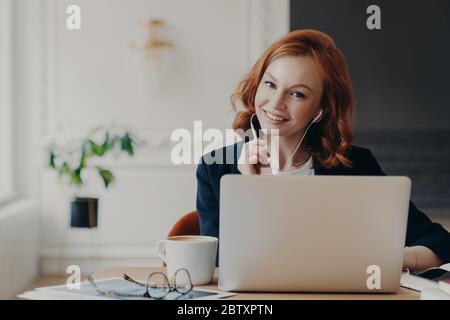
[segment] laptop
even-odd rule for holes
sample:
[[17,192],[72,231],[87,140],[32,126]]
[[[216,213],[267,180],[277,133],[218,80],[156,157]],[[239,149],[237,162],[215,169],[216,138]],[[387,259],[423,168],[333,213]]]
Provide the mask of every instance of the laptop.
[[225,291],[287,292],[346,292],[350,293],[373,292],[395,292],[399,290],[403,259],[411,186],[411,181],[408,177],[382,176],[265,176],[227,175],[221,178],[220,216],[219,287]]

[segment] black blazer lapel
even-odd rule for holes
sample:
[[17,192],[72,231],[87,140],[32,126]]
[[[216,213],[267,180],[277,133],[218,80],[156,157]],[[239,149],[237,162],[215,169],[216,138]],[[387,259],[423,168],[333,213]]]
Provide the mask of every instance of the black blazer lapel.
[[313,157],[313,162],[314,174],[317,175],[332,175],[333,173],[331,169],[327,169],[323,167],[315,157]]

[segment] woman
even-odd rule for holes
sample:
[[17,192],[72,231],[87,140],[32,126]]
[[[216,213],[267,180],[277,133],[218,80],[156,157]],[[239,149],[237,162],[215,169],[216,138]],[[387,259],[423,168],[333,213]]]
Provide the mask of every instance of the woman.
[[[297,30],[286,35],[268,48],[241,82],[232,97],[233,107],[240,103],[246,109],[238,113],[233,124],[234,129],[249,130],[252,122],[267,130],[264,139],[255,137],[250,141],[245,140],[235,145],[216,150],[202,158],[197,170],[198,189],[197,194],[197,210],[200,216],[201,234],[219,237],[219,194],[220,178],[226,174],[340,175],[385,175],[370,150],[352,144],[353,137],[352,128],[353,96],[351,83],[345,58],[332,39],[323,33],[312,30]],[[418,272],[450,262],[450,235],[441,225],[434,223],[411,202],[409,209],[406,243],[404,254],[404,268]],[[212,163],[211,159],[220,154],[222,159],[227,159],[226,153],[235,155],[233,164]],[[278,148],[271,147],[276,135],[278,140]]]

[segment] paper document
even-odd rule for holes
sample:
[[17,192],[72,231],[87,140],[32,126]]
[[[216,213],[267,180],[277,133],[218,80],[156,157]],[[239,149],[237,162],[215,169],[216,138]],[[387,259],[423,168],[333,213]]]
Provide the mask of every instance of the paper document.
[[422,291],[432,289],[439,289],[439,281],[450,277],[450,262],[439,267],[429,269],[419,274],[415,274],[403,273],[401,277],[401,286],[418,291]]
[[[124,300],[160,300],[155,298],[137,297],[111,296],[103,295],[97,292],[88,281],[80,283],[80,289],[70,289],[67,285],[63,285],[48,287],[36,288],[35,290],[26,292],[18,296],[19,298],[37,300]],[[114,291],[124,293],[144,293],[146,289],[121,278],[118,277],[96,280],[98,287],[103,291]],[[234,293],[197,289],[194,287],[193,291],[183,295],[177,292],[171,292],[162,300],[171,300],[218,299],[235,295]]]

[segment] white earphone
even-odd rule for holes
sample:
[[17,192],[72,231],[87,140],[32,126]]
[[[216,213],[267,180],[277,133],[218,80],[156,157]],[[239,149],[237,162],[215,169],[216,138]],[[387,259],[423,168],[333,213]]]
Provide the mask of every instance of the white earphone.
[[[323,114],[323,109],[320,109],[320,111],[318,114],[311,122],[308,126],[299,142],[294,151],[288,159],[280,172],[283,172],[287,165],[291,160],[294,155],[297,151],[301,144],[308,131],[312,124],[320,122],[321,118]],[[257,114],[255,113],[251,116],[250,121],[251,128],[254,138],[258,138],[257,132],[254,126],[253,121],[253,117]],[[271,171],[273,172],[273,170],[271,167]]]
[[317,123],[322,119],[320,119],[323,114],[323,109],[321,109],[317,116],[313,119],[312,123]]

